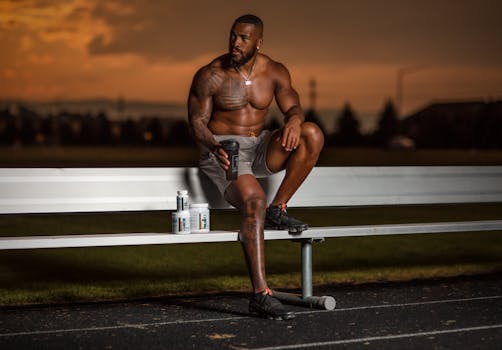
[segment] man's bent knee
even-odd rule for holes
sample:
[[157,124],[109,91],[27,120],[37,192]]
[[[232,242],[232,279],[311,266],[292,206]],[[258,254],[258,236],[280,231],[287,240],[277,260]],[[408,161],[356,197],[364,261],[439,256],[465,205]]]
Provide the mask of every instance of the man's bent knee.
[[324,143],[324,136],[322,131],[317,124],[310,122],[306,122],[302,124],[302,129],[301,134],[302,138],[306,139],[307,142],[309,142],[313,143],[317,145],[323,145]]

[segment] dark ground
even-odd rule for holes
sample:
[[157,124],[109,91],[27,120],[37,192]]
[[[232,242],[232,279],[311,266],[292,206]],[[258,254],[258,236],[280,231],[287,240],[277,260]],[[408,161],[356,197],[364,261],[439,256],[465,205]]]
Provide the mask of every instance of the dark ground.
[[311,310],[297,307],[289,307],[295,311],[297,317],[290,321],[272,321],[250,317],[247,313],[248,294],[211,295],[157,299],[131,302],[7,308],[0,309],[0,349],[9,349],[202,349],[361,349],[499,349],[502,342],[502,274],[449,279],[418,281],[403,283],[335,286],[331,285],[314,288],[314,295],[334,295],[338,304],[334,311]]

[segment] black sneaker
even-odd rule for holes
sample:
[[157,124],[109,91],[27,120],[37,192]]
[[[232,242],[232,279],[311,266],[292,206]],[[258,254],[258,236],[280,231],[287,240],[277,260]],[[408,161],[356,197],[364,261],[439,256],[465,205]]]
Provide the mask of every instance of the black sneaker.
[[267,208],[266,212],[265,225],[265,229],[280,230],[287,230],[293,233],[300,233],[303,231],[308,229],[308,224],[305,223],[288,215],[286,208],[287,208],[285,203],[279,205],[271,205]]
[[257,293],[252,295],[249,305],[249,312],[254,315],[265,318],[273,320],[289,320],[295,317],[293,313],[289,311],[286,311],[284,307],[280,301],[269,294]]

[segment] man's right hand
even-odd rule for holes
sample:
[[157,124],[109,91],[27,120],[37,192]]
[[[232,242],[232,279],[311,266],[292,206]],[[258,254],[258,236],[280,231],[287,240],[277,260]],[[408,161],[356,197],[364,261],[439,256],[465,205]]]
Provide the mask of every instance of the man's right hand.
[[218,145],[214,147],[211,151],[215,156],[221,167],[226,171],[227,171],[230,165],[230,162],[228,158],[228,154],[225,151],[221,145]]

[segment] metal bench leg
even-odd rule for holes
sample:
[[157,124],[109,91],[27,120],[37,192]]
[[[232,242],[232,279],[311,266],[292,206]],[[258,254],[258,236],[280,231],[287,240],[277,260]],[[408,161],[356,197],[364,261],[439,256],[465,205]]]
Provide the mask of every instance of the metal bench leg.
[[293,294],[274,291],[274,295],[282,302],[289,304],[302,306],[326,310],[333,310],[336,305],[335,299],[331,296],[322,296],[320,297],[312,296],[312,239],[301,240],[302,270],[302,295]]
[[302,268],[302,295],[304,298],[312,296],[312,240],[303,240],[301,243]]

